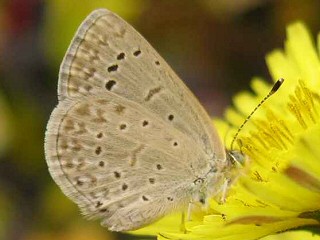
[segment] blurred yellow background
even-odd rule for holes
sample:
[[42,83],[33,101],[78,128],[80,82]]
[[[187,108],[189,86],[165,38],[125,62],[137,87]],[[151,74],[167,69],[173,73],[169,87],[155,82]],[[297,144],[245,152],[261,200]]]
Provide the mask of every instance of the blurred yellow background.
[[96,222],[87,221],[82,218],[76,206],[62,194],[49,175],[44,157],[43,146],[45,127],[50,114],[57,102],[56,93],[59,65],[74,33],[83,19],[94,9],[103,7],[112,10],[130,23],[150,42],[175,70],[197,96],[212,116],[222,116],[224,107],[231,103],[231,95],[243,89],[248,89],[248,82],[252,76],[258,75],[270,78],[264,62],[264,54],[276,47],[281,47],[285,36],[285,25],[300,18],[308,25],[314,35],[320,30],[320,1],[316,0],[237,0],[91,0],[1,0],[0,5],[0,239],[29,240],[81,240],[134,239],[134,237],[123,234],[110,233]]

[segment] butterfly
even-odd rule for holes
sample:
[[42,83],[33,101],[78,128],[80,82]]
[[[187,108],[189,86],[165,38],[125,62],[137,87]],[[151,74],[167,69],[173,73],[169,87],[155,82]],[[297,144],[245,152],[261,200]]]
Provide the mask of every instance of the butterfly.
[[124,231],[136,229],[153,222],[171,212],[185,208],[191,202],[199,202],[206,205],[209,198],[219,190],[227,178],[228,172],[232,165],[229,155],[225,149],[209,116],[196,98],[170,67],[137,31],[117,15],[105,9],[99,9],[92,12],[83,22],[76,33],[66,53],[60,68],[58,84],[58,104],[52,113],[48,123],[45,138],[45,156],[51,176],[65,194],[80,207],[83,214],[92,219],[101,219],[102,225],[113,231]]

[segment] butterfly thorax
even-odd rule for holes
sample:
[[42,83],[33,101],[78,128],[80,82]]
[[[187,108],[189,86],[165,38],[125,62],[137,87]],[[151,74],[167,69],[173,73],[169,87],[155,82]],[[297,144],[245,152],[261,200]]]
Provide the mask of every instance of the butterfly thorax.
[[215,160],[206,173],[202,176],[196,178],[193,183],[193,188],[192,201],[199,202],[203,204],[203,205],[207,205],[210,198],[214,198],[218,201],[224,201],[225,195],[230,186],[235,182],[244,166],[245,165],[246,157],[244,154],[239,151],[235,150],[226,150],[226,159],[219,161]]

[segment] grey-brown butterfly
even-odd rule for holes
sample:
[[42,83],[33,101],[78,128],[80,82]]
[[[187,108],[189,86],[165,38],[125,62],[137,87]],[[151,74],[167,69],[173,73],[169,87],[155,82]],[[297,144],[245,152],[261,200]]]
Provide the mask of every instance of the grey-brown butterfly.
[[185,209],[190,202],[200,202],[206,205],[207,199],[219,190],[227,178],[228,172],[232,164],[208,115],[195,97],[168,65],[142,36],[116,14],[104,9],[100,9],[92,12],[83,22],[76,33],[67,51],[60,68],[58,87],[58,95],[59,103],[52,113],[47,128],[45,143],[46,160],[52,177],[66,195],[75,202],[87,217],[101,219],[102,225],[113,231],[122,231],[135,229],[148,224],[175,210]]

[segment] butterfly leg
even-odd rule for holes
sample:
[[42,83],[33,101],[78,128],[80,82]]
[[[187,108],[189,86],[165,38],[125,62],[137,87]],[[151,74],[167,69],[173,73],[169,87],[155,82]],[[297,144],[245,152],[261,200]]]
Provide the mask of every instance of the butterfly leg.
[[193,204],[192,202],[189,202],[188,206],[187,217],[187,221],[191,221],[191,216]]
[[181,217],[180,231],[184,233],[186,233],[185,222],[185,212],[182,212]]
[[222,204],[226,202],[227,192],[229,187],[230,179],[225,179],[225,180],[222,186],[221,187],[221,197],[220,201]]

